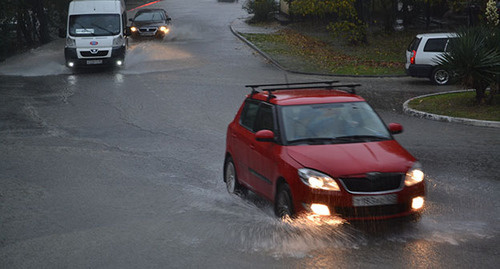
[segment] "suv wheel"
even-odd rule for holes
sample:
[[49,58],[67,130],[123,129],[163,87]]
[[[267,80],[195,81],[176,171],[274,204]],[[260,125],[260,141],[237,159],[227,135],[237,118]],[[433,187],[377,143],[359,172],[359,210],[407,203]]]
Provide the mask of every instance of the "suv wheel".
[[293,209],[292,198],[290,190],[288,184],[284,183],[279,187],[278,192],[276,197],[275,206],[275,214],[282,219],[284,219],[289,218],[293,216]]
[[245,194],[245,188],[239,184],[237,177],[236,170],[233,161],[231,157],[227,157],[224,167],[224,180],[226,184],[227,191],[231,194]]
[[444,85],[448,84],[450,79],[450,75],[448,71],[445,70],[440,68],[436,68],[432,73],[431,77],[431,81],[438,85]]

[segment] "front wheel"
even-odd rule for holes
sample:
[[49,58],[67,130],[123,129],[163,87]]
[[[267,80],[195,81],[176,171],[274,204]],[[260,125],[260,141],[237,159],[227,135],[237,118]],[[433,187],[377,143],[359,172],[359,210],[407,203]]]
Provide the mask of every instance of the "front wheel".
[[438,85],[444,85],[448,84],[450,80],[450,76],[449,72],[441,68],[436,68],[432,73],[431,77],[431,81]]
[[280,186],[276,197],[275,204],[275,212],[276,216],[282,219],[286,219],[292,217],[294,213],[291,193],[288,184],[285,183]]

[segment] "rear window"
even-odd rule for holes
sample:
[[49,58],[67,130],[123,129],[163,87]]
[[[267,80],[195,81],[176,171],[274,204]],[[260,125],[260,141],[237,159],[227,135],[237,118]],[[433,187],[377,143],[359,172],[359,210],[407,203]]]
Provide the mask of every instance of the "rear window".
[[418,47],[421,41],[421,38],[414,38],[410,44],[409,45],[407,50],[410,51],[417,50]]
[[426,52],[444,52],[446,47],[447,41],[448,43],[448,38],[434,38],[432,39],[428,39],[428,40],[425,45],[424,50]]

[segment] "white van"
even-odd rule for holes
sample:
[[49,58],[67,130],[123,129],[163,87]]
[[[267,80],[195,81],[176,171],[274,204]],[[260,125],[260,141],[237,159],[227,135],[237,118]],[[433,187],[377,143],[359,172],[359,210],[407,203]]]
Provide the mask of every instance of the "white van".
[[65,53],[66,65],[69,67],[105,65],[118,66],[123,65],[126,51],[127,41],[126,24],[127,22],[125,4],[123,0],[74,0],[69,4],[66,35]]

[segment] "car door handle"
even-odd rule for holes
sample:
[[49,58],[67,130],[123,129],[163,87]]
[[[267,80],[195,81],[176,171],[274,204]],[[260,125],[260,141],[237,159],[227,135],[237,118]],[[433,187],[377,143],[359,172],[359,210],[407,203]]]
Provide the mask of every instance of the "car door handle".
[[250,149],[255,150],[255,148],[256,148],[254,144],[250,144],[249,148],[250,146]]

